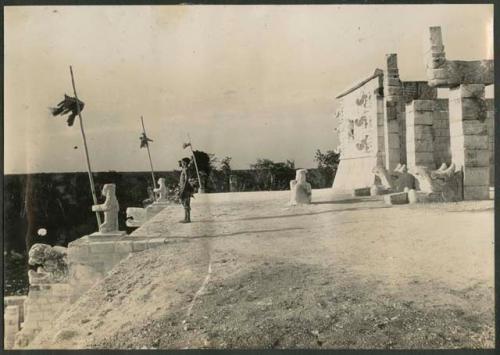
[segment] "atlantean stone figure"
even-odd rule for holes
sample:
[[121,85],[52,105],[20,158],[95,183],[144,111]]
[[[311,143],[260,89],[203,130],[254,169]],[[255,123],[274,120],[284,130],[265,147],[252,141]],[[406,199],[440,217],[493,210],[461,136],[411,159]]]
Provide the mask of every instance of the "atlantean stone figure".
[[102,194],[106,199],[103,204],[95,205],[92,206],[92,212],[104,212],[104,221],[99,227],[99,233],[104,234],[113,234],[119,232],[118,218],[119,204],[115,192],[116,189],[115,184],[105,184],[102,190]]
[[305,204],[311,204],[311,186],[306,180],[306,175],[307,169],[298,169],[296,172],[296,179],[290,181],[290,186],[291,194],[290,205]]
[[162,203],[168,202],[167,199],[167,192],[168,192],[167,188],[165,184],[165,178],[159,178],[158,183],[159,187],[154,189],[154,193],[156,194],[156,201],[154,202],[160,203],[164,202]]
[[60,246],[51,246],[46,244],[36,243],[30,248],[28,261],[29,265],[36,266],[38,270],[29,270],[28,273],[29,281],[30,285],[41,284],[63,283],[67,282],[68,274],[67,248]]

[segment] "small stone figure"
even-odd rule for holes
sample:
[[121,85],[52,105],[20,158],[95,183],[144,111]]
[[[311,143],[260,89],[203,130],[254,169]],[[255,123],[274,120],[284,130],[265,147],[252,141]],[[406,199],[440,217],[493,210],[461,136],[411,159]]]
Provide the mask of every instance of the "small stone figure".
[[192,160],[188,158],[184,158],[179,161],[179,165],[182,169],[180,177],[179,186],[179,198],[184,208],[185,216],[184,220],[180,223],[191,223],[190,214],[190,201],[194,190],[192,186],[189,181],[189,177],[187,168]]
[[290,203],[291,205],[304,204],[311,204],[311,186],[306,180],[306,175],[307,169],[298,169],[296,172],[296,179],[290,181],[291,198]]
[[106,199],[103,204],[95,205],[92,206],[92,212],[104,212],[104,221],[99,227],[99,233],[110,233],[119,232],[118,218],[119,204],[115,192],[116,189],[115,184],[105,184],[102,190],[102,194]]
[[156,198],[155,201],[158,202],[168,202],[167,199],[167,188],[165,184],[165,178],[159,178],[158,183],[159,187],[154,189],[154,193],[156,194]]
[[67,248],[60,246],[56,246],[52,247],[46,244],[36,243],[30,249],[28,263],[33,266],[37,266],[37,270],[29,270],[28,275],[30,285],[54,283],[63,283],[67,281],[68,275]]

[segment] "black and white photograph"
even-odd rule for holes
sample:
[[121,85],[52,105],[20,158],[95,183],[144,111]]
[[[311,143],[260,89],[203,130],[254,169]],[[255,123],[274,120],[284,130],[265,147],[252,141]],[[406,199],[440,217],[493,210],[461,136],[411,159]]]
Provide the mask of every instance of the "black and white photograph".
[[35,350],[338,349],[495,349],[495,196],[494,4],[331,4],[4,5],[3,220],[4,350]]

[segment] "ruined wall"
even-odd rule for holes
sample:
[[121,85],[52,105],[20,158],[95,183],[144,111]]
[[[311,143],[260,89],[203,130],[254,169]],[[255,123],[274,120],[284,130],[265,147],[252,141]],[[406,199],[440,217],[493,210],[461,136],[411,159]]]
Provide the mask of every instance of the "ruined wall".
[[341,158],[333,186],[335,191],[350,191],[356,188],[370,187],[374,182],[375,177],[371,170],[378,164],[383,164],[384,158],[384,127],[383,98],[381,94],[382,82],[382,75],[376,75],[340,98],[340,107],[337,113]]
[[27,345],[40,331],[43,328],[52,326],[57,318],[69,304],[70,292],[69,284],[65,283],[56,283],[52,284],[44,284],[30,285],[28,297],[24,303],[25,311],[25,320],[21,331],[16,336],[16,348],[23,347]]
[[15,339],[16,335],[21,328],[24,321],[24,312],[25,314],[24,306],[27,296],[9,296],[4,298],[4,349],[12,349],[15,344]]

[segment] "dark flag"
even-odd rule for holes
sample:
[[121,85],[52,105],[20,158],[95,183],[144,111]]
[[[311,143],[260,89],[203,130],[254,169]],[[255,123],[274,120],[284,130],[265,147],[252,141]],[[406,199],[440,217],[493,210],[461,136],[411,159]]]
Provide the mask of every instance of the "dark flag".
[[148,146],[148,142],[153,142],[153,140],[147,137],[145,133],[143,133],[140,138],[140,148],[143,148]]
[[[78,114],[77,99],[69,96],[65,94],[63,100],[55,108],[51,108],[52,116],[59,116],[57,115],[63,116],[70,113],[67,119],[68,126],[72,126],[74,122],[76,115]],[[84,107],[84,102],[78,100],[80,111],[82,111]]]

